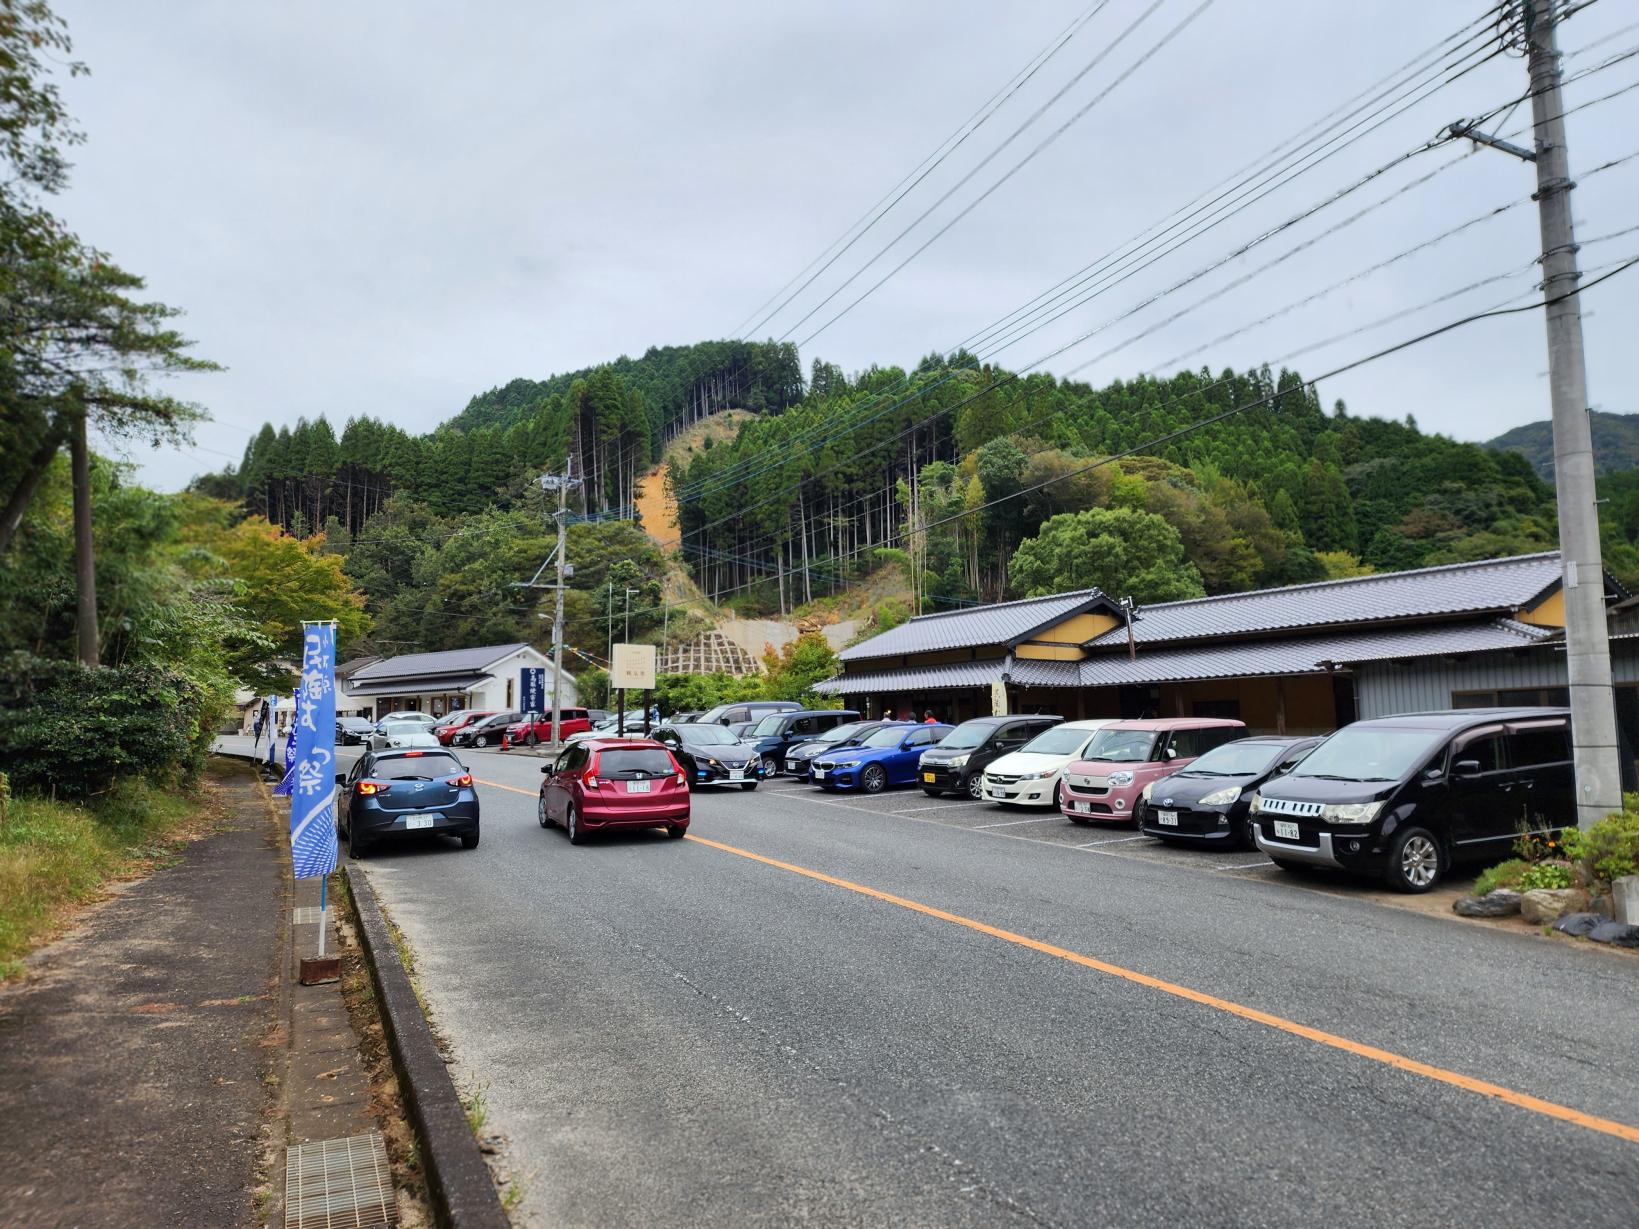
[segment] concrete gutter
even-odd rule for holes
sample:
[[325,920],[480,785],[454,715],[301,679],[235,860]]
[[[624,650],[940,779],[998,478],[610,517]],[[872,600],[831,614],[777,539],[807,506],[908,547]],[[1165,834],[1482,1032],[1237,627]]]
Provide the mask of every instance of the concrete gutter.
[[509,1222],[452,1081],[412,987],[367,876],[348,865],[343,866],[362,947],[369,963],[384,1031],[416,1134],[435,1218],[444,1229],[509,1229]]

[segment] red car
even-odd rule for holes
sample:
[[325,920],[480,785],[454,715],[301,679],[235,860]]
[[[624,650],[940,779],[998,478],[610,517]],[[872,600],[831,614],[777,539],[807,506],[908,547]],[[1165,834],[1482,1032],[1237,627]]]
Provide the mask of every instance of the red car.
[[431,731],[442,745],[449,746],[458,731],[492,714],[494,710],[463,710],[450,714],[434,725]]
[[539,792],[538,817],[542,828],[561,823],[573,844],[582,845],[592,832],[615,828],[663,827],[672,838],[684,837],[690,821],[690,796],[684,771],[666,748],[656,741],[638,738],[592,738],[572,744],[541,769],[544,778]]
[[[502,742],[503,749],[523,745],[534,746],[541,742],[550,742],[552,733],[552,713],[528,713],[523,719],[508,726],[504,732]],[[590,731],[592,724],[588,710],[581,708],[563,708],[560,714],[560,739],[566,739],[570,736]]]

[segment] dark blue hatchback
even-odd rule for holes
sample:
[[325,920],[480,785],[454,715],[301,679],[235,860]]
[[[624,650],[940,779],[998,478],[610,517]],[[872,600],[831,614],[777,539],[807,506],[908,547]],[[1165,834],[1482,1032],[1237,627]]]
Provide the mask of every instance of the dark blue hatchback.
[[479,802],[470,772],[452,752],[432,748],[371,751],[360,757],[340,784],[337,802],[337,831],[346,839],[349,857],[357,859],[381,841],[424,833],[458,836],[464,850],[478,847],[480,834]]

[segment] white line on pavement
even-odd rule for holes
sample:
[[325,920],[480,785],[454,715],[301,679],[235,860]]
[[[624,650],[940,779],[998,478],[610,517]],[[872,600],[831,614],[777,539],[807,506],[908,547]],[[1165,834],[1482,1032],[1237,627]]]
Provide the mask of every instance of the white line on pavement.
[[1149,839],[1146,835],[1140,835],[1103,839],[1076,846],[1076,848],[1084,849],[1113,844]]
[[1055,820],[1063,822],[1063,816],[1058,814],[1050,815],[1010,821],[979,825],[975,825],[975,830],[980,830],[1044,822]]
[[1249,869],[1275,865],[1268,859],[1251,863],[1215,867],[1214,869],[1220,871],[1227,871]]
[[892,812],[896,814],[910,814],[922,812],[950,810],[978,806],[991,806],[991,803],[979,801],[971,801],[955,803],[943,803],[938,805],[917,807],[904,809]]

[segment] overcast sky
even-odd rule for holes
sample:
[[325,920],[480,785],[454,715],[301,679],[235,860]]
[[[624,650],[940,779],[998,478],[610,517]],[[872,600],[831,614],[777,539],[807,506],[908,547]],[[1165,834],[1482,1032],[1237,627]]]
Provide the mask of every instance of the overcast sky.
[[[424,432],[491,386],[731,332],[1093,5],[1093,1],[828,3],[698,0],[691,3],[198,3],[58,0],[89,76],[63,87],[88,136],[60,208],[70,224],[186,313],[184,328],[227,371],[177,383],[212,414],[187,452],[129,449],[146,482],[169,490],[234,459],[261,422],[372,414]],[[1478,0],[1385,0],[1362,6],[1295,0],[1218,0],[1121,83],[1110,86],[1195,9],[1200,0],[1162,0],[1160,7],[921,227],[791,335],[805,337],[1103,90],[1105,98],[880,290],[803,348],[851,370],[948,349],[1163,218],[1485,12]],[[1499,274],[1514,275],[1291,361],[1308,376],[1530,289],[1528,263],[1539,248],[1531,166],[1485,150],[1395,197],[1395,192],[1469,150],[1465,143],[1423,154],[1258,250],[1117,323],[1110,321],[1464,116],[1479,114],[1525,90],[1525,63],[1504,55],[1444,88],[1293,182],[997,357],[1015,370],[1100,325],[1097,335],[1043,365],[1098,383],[1149,371],[1498,205],[1526,202],[1447,241],[1183,361],[1252,367]],[[1540,312],[1475,326],[1320,385],[1323,399],[1476,440],[1549,414]],[[759,331],[777,337],[976,165],[1140,16],[1151,0],[1111,0],[1046,65],[802,298]],[[1580,239],[1639,224],[1639,160],[1589,177],[1592,166],[1639,150],[1639,90],[1569,118]],[[1628,347],[1638,321],[1639,269],[1587,295],[1591,401],[1610,411],[1639,410]],[[1561,30],[1566,51],[1616,36],[1566,63],[1572,73],[1639,44],[1633,0],[1600,0]],[[1367,206],[1389,199],[1367,217],[1144,337],[1134,337]],[[1573,105],[1639,79],[1639,57],[1569,87]],[[1584,269],[1639,253],[1638,233],[1584,248]]]

